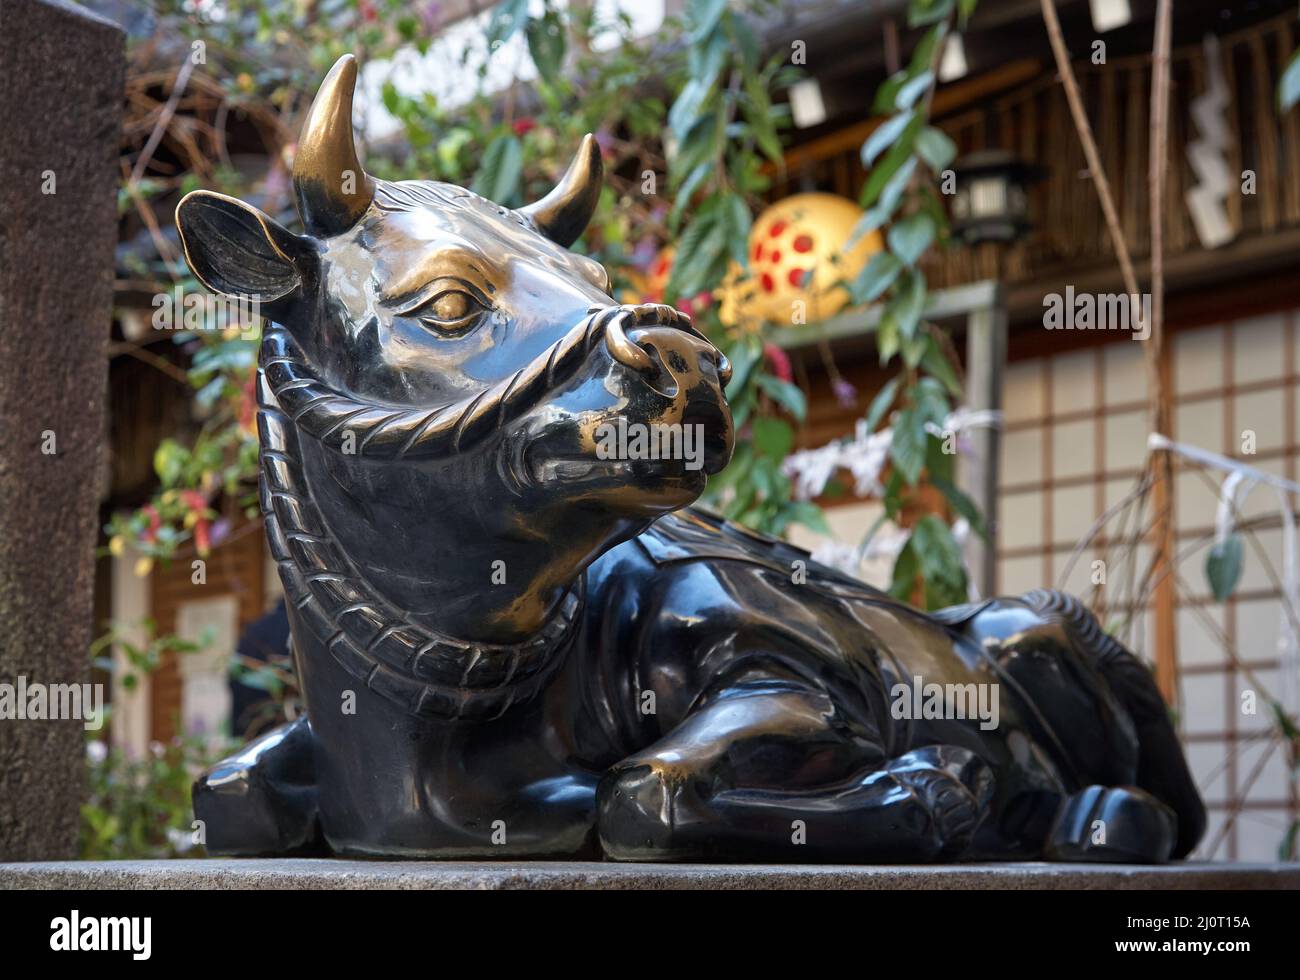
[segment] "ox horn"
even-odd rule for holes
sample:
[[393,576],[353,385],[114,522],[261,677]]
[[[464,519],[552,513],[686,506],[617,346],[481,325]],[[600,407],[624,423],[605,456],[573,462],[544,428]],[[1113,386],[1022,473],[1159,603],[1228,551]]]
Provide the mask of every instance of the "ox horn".
[[599,145],[591,134],[587,134],[565,173],[555,188],[539,201],[524,207],[519,211],[531,218],[539,231],[549,239],[564,247],[570,246],[584,231],[596,208],[603,180],[603,167]]
[[319,237],[329,237],[346,231],[357,222],[373,200],[375,189],[374,182],[361,166],[355,147],[352,123],[353,96],[357,77],[357,63],[353,54],[345,54],[335,64],[322,83],[307,115],[295,155],[292,177],[299,214],[308,232]]

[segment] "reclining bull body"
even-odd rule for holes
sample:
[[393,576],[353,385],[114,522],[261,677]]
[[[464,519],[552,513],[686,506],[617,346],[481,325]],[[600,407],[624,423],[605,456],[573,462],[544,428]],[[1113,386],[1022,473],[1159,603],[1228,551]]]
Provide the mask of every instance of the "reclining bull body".
[[[296,236],[241,202],[198,191],[178,207],[178,222],[193,271],[214,290],[255,296],[278,324],[265,332],[259,374],[263,512],[289,605],[293,648],[308,714],[211,769],[195,786],[195,807],[213,854],[310,853],[432,857],[607,856],[619,859],[930,860],[982,857],[1159,861],[1188,853],[1203,831],[1204,813],[1158,694],[1145,670],[1072,600],[1046,591],[927,616],[773,541],[689,508],[707,479],[730,459],[733,427],[723,392],[730,366],[682,315],[664,306],[615,306],[598,265],[566,250],[586,225],[599,194],[600,154],[589,136],[555,192],[516,212],[446,184],[373,181],[357,162],[349,125],[356,63],[344,57],[325,81],[304,127],[293,179],[307,235]],[[602,426],[695,427],[702,434],[703,466],[677,459],[613,458],[597,450]],[[997,725],[960,711],[919,718],[896,703],[916,682],[984,686],[998,693]]]

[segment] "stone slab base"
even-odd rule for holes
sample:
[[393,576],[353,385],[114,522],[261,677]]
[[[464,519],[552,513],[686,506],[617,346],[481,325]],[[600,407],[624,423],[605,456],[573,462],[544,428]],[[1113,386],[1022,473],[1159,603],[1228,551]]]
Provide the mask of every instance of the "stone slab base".
[[193,860],[0,864],[0,889],[123,889],[134,890],[239,888],[313,890],[344,889],[846,889],[869,890],[998,889],[1300,889],[1300,864],[1187,863],[1157,866],[1032,863],[931,866],[735,865],[635,864],[560,862],[390,862],[319,859],[278,859],[244,860]]

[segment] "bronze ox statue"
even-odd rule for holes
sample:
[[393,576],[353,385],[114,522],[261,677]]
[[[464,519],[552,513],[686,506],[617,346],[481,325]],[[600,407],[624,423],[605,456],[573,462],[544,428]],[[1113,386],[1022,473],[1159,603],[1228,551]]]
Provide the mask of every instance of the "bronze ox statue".
[[[1159,861],[1188,854],[1201,837],[1206,817],[1164,706],[1147,670],[1071,598],[1047,590],[924,614],[777,542],[689,507],[733,451],[726,359],[678,312],[664,305],[617,305],[600,265],[568,250],[593,214],[602,178],[601,154],[589,135],[557,187],[537,203],[512,211],[447,183],[373,180],[357,160],[350,121],[356,62],[348,55],[327,76],[306,120],[292,175],[304,236],[237,200],[200,190],[185,198],[176,214],[190,268],[213,291],[256,299],[275,324],[264,332],[259,371],[262,498],[269,543],[285,588],[306,714],[211,768],[193,787],[209,853],[461,858],[602,856],[622,860],[932,861],[962,858]],[[700,460],[610,457],[598,444],[609,425],[692,428],[702,434]],[[995,719],[960,709],[974,692],[994,695]]]

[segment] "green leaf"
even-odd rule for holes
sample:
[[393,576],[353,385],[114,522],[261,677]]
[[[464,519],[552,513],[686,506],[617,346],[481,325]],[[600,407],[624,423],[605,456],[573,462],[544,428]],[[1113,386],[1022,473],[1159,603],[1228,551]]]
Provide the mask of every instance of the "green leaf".
[[916,167],[916,158],[907,161],[884,186],[875,205],[868,209],[855,225],[842,251],[848,251],[855,247],[861,237],[883,226],[893,215],[902,199],[903,194]]
[[907,266],[913,266],[934,240],[936,228],[933,221],[927,213],[915,213],[894,224],[888,232],[887,239],[891,251]]
[[891,584],[888,591],[891,596],[897,600],[904,602],[910,602],[919,570],[919,562],[910,537],[899,552],[894,565]]
[[865,426],[868,432],[874,432],[894,401],[901,381],[901,376],[896,376],[884,385],[872,401],[865,419]]
[[871,108],[874,114],[884,115],[903,107],[898,105],[898,94],[907,82],[909,77],[906,72],[899,71],[887,79],[879,88]]
[[770,417],[759,417],[752,422],[753,443],[757,451],[772,460],[781,461],[789,454],[794,442],[794,432],[792,427],[782,419]]
[[870,167],[878,156],[887,148],[897,144],[903,137],[908,128],[918,116],[915,112],[907,111],[898,114],[886,120],[871,133],[861,147],[861,157],[864,167]]
[[1279,80],[1277,88],[1277,96],[1279,108],[1281,112],[1289,111],[1300,99],[1300,50],[1297,50],[1292,56]]
[[910,342],[915,337],[927,296],[925,278],[919,269],[909,269],[903,275],[902,282],[889,302],[888,311],[896,320],[901,341]]
[[[725,197],[726,212],[729,229],[730,257],[737,265],[744,266],[747,260],[747,245],[752,224],[752,215],[742,195],[733,192]],[[711,282],[706,285],[717,285]]]
[[915,159],[913,155],[915,136],[921,122],[921,115],[915,114],[908,125],[872,170],[863,188],[861,199],[864,208],[873,205],[885,187],[904,166],[915,167]]
[[504,206],[517,195],[523,162],[523,151],[521,141],[514,134],[504,134],[496,137],[488,144],[471,188],[477,194]]
[[547,9],[543,16],[529,20],[526,30],[529,52],[537,68],[539,79],[545,80],[557,78],[561,73],[565,56],[567,40],[564,25],[557,11],[553,9]]
[[1213,595],[1217,601],[1225,601],[1231,594],[1241,578],[1243,561],[1243,546],[1241,537],[1234,532],[1221,542],[1217,542],[1206,555],[1205,574]]
[[950,482],[955,480],[955,464],[956,454],[944,451],[948,438],[952,439],[955,447],[955,434],[945,431],[943,437],[929,431],[926,446],[926,479],[932,483],[943,480]]
[[490,19],[486,37],[490,51],[495,51],[498,45],[510,39],[523,25],[527,17],[528,0],[504,0],[496,9]]
[[690,0],[685,8],[691,29],[690,39],[693,43],[703,39],[716,28],[726,7],[726,0]]
[[908,486],[916,486],[925,464],[927,431],[925,427],[926,419],[915,407],[907,407],[895,416],[890,447],[890,458],[902,478]]
[[701,112],[712,93],[711,85],[698,78],[691,78],[684,85],[669,111],[668,122],[671,129],[681,142],[685,142],[688,136],[700,120]]
[[909,80],[899,88],[895,100],[896,107],[900,110],[906,110],[911,108],[919,97],[927,91],[933,83],[934,77],[932,73],[927,70]]
[[876,331],[876,344],[880,363],[883,367],[899,350],[901,341],[897,318],[891,309],[886,308],[882,315]]
[[932,471],[928,476],[929,482],[939,490],[954,510],[969,523],[973,531],[986,540],[989,539],[983,517],[974,501],[968,495],[949,480],[942,477],[936,477]]
[[944,424],[950,411],[950,404],[943,386],[937,379],[923,376],[917,383],[911,392],[913,403],[925,421],[940,426]]
[[714,172],[714,165],[707,160],[697,165],[691,172],[676,192],[676,198],[668,219],[670,229],[676,229],[683,212],[692,202],[692,198],[696,189],[702,184],[704,180]]
[[762,80],[759,76],[751,75],[745,78],[745,90],[749,103],[746,119],[750,124],[758,147],[771,162],[779,167],[783,165],[783,154],[771,109],[770,98]]
[[926,126],[917,135],[915,146],[917,153],[934,174],[938,174],[948,167],[956,155],[957,149],[956,145],[943,131],[931,126]]
[[744,391],[754,368],[759,364],[763,355],[761,342],[755,337],[745,336],[725,352],[732,366],[732,376],[727,386],[727,396],[733,402]]
[[154,470],[160,481],[166,487],[174,485],[180,478],[184,469],[185,451],[174,439],[166,438],[156,448],[153,459]]
[[728,226],[725,217],[720,213],[718,199],[712,198],[700,207],[695,217],[680,236],[666,292],[669,297],[687,296],[693,297],[703,290],[707,281],[728,251]]
[[919,519],[914,526],[909,541],[917,556],[920,573],[924,580],[926,607],[932,609],[963,602],[967,599],[967,580],[963,556],[949,526],[934,514],[928,514]]
[[951,395],[959,398],[962,394],[962,385],[949,359],[933,338],[927,334],[925,347],[921,357],[920,364],[927,373],[940,381]]
[[804,421],[807,409],[806,398],[802,390],[795,385],[769,374],[761,374],[757,376],[758,386],[770,397],[799,421]]
[[954,0],[911,0],[908,6],[908,26],[916,27],[944,21],[953,8]]
[[874,254],[850,285],[850,291],[853,302],[858,305],[874,301],[897,279],[903,267],[898,258],[889,252],[882,251]]
[[914,77],[929,69],[934,58],[935,48],[947,32],[944,23],[936,23],[923,37],[914,50],[907,70],[909,77]]

